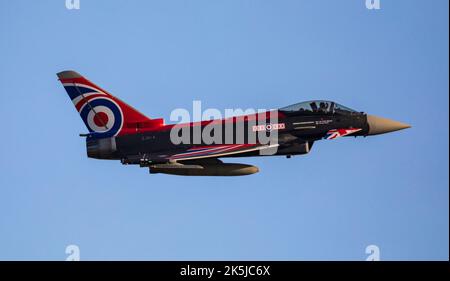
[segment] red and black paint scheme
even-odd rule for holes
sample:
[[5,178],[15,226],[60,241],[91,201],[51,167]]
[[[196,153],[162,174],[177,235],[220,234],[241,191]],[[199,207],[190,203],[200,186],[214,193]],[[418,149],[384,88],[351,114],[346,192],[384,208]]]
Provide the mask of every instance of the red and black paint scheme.
[[[224,163],[218,158],[278,155],[290,157],[309,153],[314,142],[323,139],[333,139],[346,136],[364,136],[380,134],[408,128],[411,126],[399,122],[355,111],[332,101],[308,101],[273,110],[223,119],[179,124],[165,124],[162,118],[151,119],[96,85],[74,71],[64,71],[56,74],[60,80],[90,133],[83,134],[86,138],[88,157],[99,159],[119,160],[124,164],[135,164],[149,168],[150,173],[162,173],[178,175],[222,176],[248,175],[258,172],[258,168],[252,165],[229,163]],[[170,132],[176,129],[188,132],[188,141],[180,143],[173,143]],[[196,139],[196,134],[202,134],[205,130],[213,128],[212,133],[221,136],[211,143],[207,143],[200,137]],[[271,142],[261,142],[261,131]],[[230,127],[232,134],[230,138]],[[240,132],[242,137],[238,137]]]

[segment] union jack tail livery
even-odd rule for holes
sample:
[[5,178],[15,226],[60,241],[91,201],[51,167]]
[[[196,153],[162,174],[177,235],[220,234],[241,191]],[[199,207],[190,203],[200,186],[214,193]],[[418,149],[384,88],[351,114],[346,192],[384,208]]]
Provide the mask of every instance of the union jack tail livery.
[[327,133],[324,138],[328,140],[332,140],[337,138],[340,137],[346,136],[357,132],[363,130],[359,128],[352,128],[350,129],[333,129],[327,132]]
[[74,71],[63,71],[56,74],[64,87],[86,126],[92,136],[99,138],[104,138],[122,135],[130,133],[135,133],[143,128],[160,127],[163,123],[163,119],[150,119],[126,103],[115,97]]

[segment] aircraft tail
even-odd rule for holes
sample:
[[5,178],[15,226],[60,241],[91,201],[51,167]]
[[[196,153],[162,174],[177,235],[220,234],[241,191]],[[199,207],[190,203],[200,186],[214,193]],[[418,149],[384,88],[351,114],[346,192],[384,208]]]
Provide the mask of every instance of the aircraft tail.
[[56,74],[64,87],[86,126],[92,136],[101,137],[101,138],[140,132],[144,129],[152,128],[163,125],[164,119],[150,119],[132,107],[91,82],[75,71],[63,71]]

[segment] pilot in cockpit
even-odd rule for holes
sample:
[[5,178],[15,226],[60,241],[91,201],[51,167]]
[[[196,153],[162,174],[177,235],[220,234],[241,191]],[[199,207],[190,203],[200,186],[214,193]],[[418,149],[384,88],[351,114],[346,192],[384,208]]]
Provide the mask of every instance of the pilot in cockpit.
[[327,113],[328,109],[328,103],[326,102],[320,102],[319,107],[319,112],[323,113]]

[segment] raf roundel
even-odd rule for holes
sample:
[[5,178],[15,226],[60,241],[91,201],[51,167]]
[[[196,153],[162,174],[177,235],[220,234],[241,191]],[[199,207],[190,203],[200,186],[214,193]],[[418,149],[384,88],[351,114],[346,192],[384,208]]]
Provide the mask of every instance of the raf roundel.
[[102,135],[102,137],[110,137],[115,136],[119,132],[122,127],[123,121],[123,115],[121,110],[119,106],[112,99],[105,97],[97,97],[92,99],[88,102],[84,104],[80,110],[80,115],[90,132],[94,132]]

